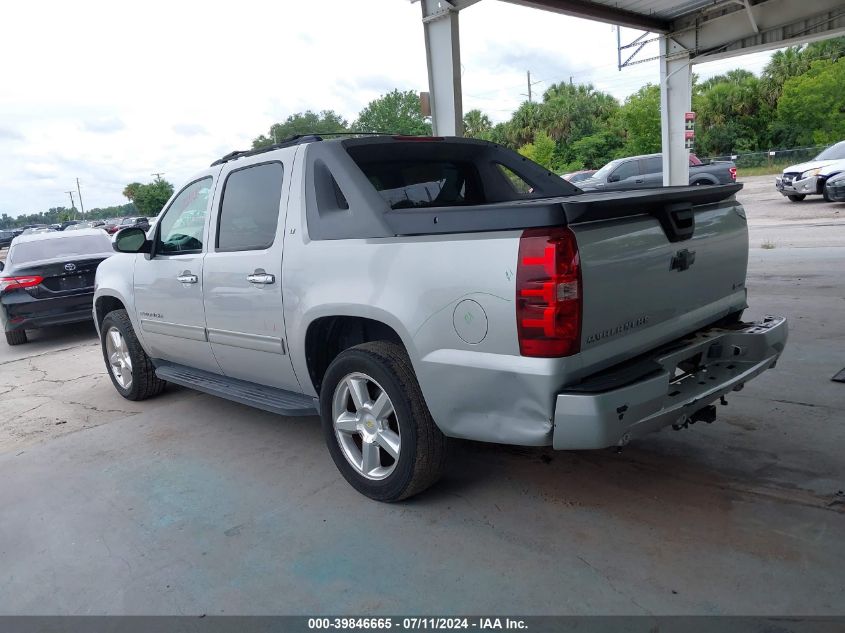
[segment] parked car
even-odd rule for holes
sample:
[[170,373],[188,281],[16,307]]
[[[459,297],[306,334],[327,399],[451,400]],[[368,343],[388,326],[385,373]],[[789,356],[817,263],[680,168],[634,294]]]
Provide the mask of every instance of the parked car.
[[589,195],[511,150],[476,139],[382,137],[326,140],[308,135],[268,149],[231,153],[196,175],[171,198],[151,235],[136,227],[120,230],[113,243],[117,254],[97,270],[94,311],[107,371],[118,393],[133,401],[157,395],[168,381],[283,415],[320,415],[329,452],[345,479],[361,493],[383,502],[408,498],[434,483],[444,466],[448,437],[562,449],[596,449],[619,445],[665,426],[683,427],[716,418],[715,402],[774,365],[784,348],[788,327],[783,317],[745,323],[748,234],[746,216],[735,196],[741,185],[660,188]]
[[[578,183],[578,187],[585,191],[598,189],[609,190],[621,190],[660,187],[663,183],[662,154],[652,154],[618,159],[608,163],[589,178]],[[690,158],[689,179],[690,185],[733,184],[736,180],[737,170],[735,164],[729,161],[717,161],[703,162],[691,153]]]
[[0,248],[5,248],[10,246],[11,242],[16,236],[13,231],[7,230],[0,230]]
[[824,194],[825,200],[833,202],[845,202],[845,171],[840,173],[827,179],[825,185]]
[[781,176],[776,177],[775,184],[777,190],[791,201],[796,202],[803,201],[807,195],[822,195],[826,200],[830,201],[827,196],[825,186],[827,179],[834,175],[845,171],[845,140],[827,148],[819,154],[811,161],[790,166],[784,169]]
[[96,228],[104,229],[105,223],[101,220],[93,220],[91,221],[87,221],[68,226],[65,230],[69,231]]
[[150,225],[148,217],[140,216],[135,217],[126,217],[121,220],[118,230],[129,227],[134,226],[140,227],[145,231],[149,229]]
[[109,235],[113,235],[115,233],[119,230],[122,218],[112,218],[104,221],[104,229]]
[[18,345],[27,342],[27,330],[91,319],[95,273],[100,263],[113,254],[109,237],[98,229],[68,232],[54,232],[18,236],[12,244],[4,264],[0,261],[0,323],[9,345]]
[[46,226],[42,226],[27,228],[22,231],[21,235],[28,235],[44,233],[58,232],[53,226],[44,225]]
[[561,175],[561,177],[571,183],[576,183],[587,179],[591,177],[598,170],[581,170]]
[[61,227],[57,230],[66,230],[68,227],[80,224],[80,220],[66,220],[68,221],[64,221],[58,226]]

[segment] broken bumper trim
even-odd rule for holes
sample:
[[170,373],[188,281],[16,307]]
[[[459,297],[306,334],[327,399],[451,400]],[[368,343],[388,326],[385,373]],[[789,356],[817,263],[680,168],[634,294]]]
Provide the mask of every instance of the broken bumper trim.
[[[787,339],[787,320],[781,317],[767,317],[763,321],[749,324],[739,324],[739,328],[714,327],[697,333],[682,344],[657,355],[653,360],[660,369],[640,380],[622,387],[598,393],[562,392],[556,398],[552,447],[559,450],[596,449],[627,444],[630,440],[671,424],[680,424],[730,391],[741,389],[744,384],[775,364],[783,350]],[[694,371],[675,377],[678,364],[696,358]]]

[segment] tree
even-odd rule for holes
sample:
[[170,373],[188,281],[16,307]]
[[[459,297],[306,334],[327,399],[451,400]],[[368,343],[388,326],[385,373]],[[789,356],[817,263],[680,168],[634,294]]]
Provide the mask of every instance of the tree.
[[172,184],[163,179],[159,178],[148,184],[131,183],[138,186],[133,188],[134,196],[132,200],[139,213],[145,216],[156,216],[162,209],[167,200],[172,196],[174,189]]
[[348,123],[343,117],[332,110],[323,110],[318,113],[309,110],[291,115],[283,122],[273,124],[267,135],[261,135],[253,140],[252,145],[254,149],[268,146],[295,135],[343,132],[348,129]]
[[648,84],[626,99],[619,113],[619,120],[625,135],[624,153],[628,155],[636,155],[660,152],[662,146],[660,120],[660,90],[658,85]]
[[401,91],[395,89],[390,92],[369,103],[359,114],[358,118],[353,127],[356,131],[367,132],[381,132],[406,135],[421,136],[431,135],[431,125],[422,114],[421,107],[418,95],[413,91]]
[[845,137],[845,80],[845,59],[820,59],[813,62],[806,73],[787,80],[783,86],[783,91],[777,105],[777,114],[780,125],[798,131],[796,139],[798,143],[822,145],[838,141]]
[[122,192],[123,196],[130,200],[130,201],[134,201],[138,191],[143,185],[137,182],[134,182],[127,185]]
[[533,142],[524,145],[518,149],[520,154],[548,169],[552,169],[555,146],[555,142],[546,132],[541,130],[536,134]]
[[466,113],[463,118],[464,128],[464,136],[471,138],[486,138],[492,130],[492,122],[488,116],[478,109],[473,109]]

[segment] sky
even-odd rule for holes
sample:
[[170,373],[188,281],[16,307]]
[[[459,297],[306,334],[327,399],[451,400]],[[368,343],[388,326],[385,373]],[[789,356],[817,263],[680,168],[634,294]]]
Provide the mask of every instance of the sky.
[[[50,1],[7,3],[0,31],[0,211],[13,216],[71,204],[68,194],[79,178],[85,209],[126,203],[121,191],[129,181],[150,182],[157,171],[177,186],[230,150],[250,148],[251,140],[291,114],[308,109],[334,109],[351,121],[366,104],[391,89],[427,91],[427,75],[420,5],[406,0],[295,0],[219,2],[212,0],[121,2],[93,0],[74,2]],[[555,81],[589,82],[621,99],[659,78],[656,60],[617,71],[616,33],[612,26],[490,0],[484,0],[460,13],[461,57],[464,111],[479,107],[496,122],[505,120],[526,97],[526,71],[531,70],[535,100]],[[759,73],[770,55],[765,53],[694,66],[702,79],[738,66]],[[623,29],[622,40],[632,40],[639,32]]]

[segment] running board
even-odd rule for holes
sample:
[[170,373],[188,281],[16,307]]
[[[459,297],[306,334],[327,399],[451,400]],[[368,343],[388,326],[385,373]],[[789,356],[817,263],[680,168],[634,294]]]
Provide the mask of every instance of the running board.
[[171,363],[162,363],[160,360],[156,370],[156,375],[163,380],[212,395],[274,413],[287,416],[309,416],[318,414],[316,400],[308,396],[276,388],[261,385]]

